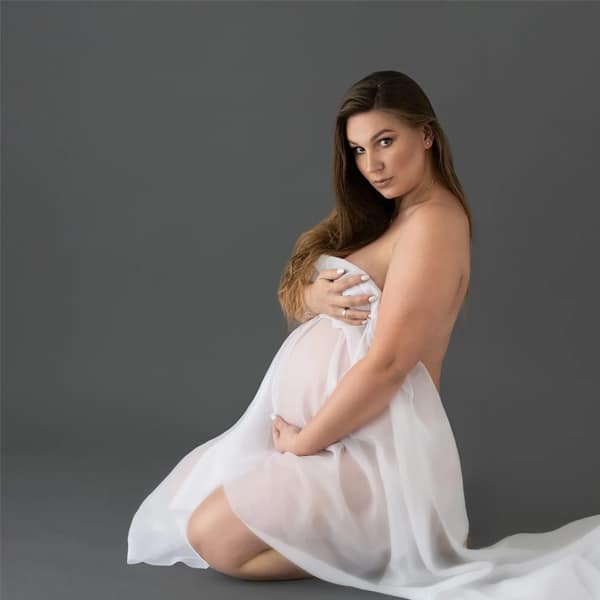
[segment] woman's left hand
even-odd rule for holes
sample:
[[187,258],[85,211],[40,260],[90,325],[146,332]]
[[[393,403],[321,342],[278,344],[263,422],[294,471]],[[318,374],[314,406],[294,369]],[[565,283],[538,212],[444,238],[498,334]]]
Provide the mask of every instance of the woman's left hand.
[[296,455],[300,455],[298,447],[298,437],[302,429],[287,422],[282,417],[275,415],[272,424],[272,435],[275,446],[278,451],[282,453],[288,451]]

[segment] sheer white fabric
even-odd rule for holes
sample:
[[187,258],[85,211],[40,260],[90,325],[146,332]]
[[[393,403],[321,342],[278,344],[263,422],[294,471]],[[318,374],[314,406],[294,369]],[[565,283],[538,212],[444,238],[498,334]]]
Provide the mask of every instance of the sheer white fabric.
[[[132,519],[128,535],[127,564],[170,565],[179,561],[196,569],[210,566],[190,544],[185,534],[188,518],[199,503],[221,484],[233,510],[257,536],[312,575],[330,582],[414,600],[600,600],[600,515],[589,516],[545,533],[517,533],[483,549],[465,548],[468,525],[459,455],[441,399],[426,367],[419,361],[402,384],[385,411],[370,423],[315,455],[299,457],[289,452],[279,454],[272,442],[270,413],[275,412],[291,423],[303,427],[319,408],[348,369],[368,351],[377,319],[379,297],[371,306],[372,319],[363,326],[350,325],[322,314],[292,330],[276,353],[249,407],[231,428],[187,453],[141,504]],[[344,259],[324,254],[317,261],[313,279],[321,270],[343,266],[348,274],[365,272]],[[371,279],[347,290],[346,295],[381,291]]]

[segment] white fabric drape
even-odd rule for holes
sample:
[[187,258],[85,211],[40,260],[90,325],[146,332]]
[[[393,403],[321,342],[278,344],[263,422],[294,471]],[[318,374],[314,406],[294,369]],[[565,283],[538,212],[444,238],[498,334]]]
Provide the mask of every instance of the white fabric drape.
[[[272,442],[270,413],[274,412],[295,425],[304,426],[331,393],[344,373],[368,351],[377,319],[378,299],[370,306],[373,317],[365,326],[350,325],[322,314],[292,330],[275,355],[250,405],[231,428],[187,453],[143,501],[133,517],[128,534],[127,564],[170,565],[179,561],[197,569],[210,566],[190,544],[185,534],[188,518],[199,503],[221,484],[234,511],[256,535],[309,573],[329,582],[416,600],[600,600],[600,514],[580,519],[545,533],[515,533],[486,548],[466,549],[465,542],[469,528],[458,449],[440,397],[424,364],[419,362],[407,376],[385,411],[370,423],[313,456],[277,452]],[[342,266],[350,273],[364,272],[347,260],[323,254],[317,261],[313,279],[320,270]],[[371,279],[344,292],[349,294],[382,293]]]

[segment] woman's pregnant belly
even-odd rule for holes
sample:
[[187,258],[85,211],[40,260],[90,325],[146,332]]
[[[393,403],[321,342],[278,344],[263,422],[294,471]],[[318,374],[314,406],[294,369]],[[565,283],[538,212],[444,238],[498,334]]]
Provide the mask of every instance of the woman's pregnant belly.
[[345,334],[341,328],[332,326],[330,318],[322,317],[304,334],[285,356],[280,367],[278,393],[274,398],[274,412],[290,423],[303,428],[325,401],[343,375],[351,367]]

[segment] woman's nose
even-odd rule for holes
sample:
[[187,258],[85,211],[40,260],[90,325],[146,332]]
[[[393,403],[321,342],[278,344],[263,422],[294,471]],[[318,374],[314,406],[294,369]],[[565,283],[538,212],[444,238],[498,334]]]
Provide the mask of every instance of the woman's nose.
[[366,159],[366,165],[367,173],[372,176],[375,176],[378,172],[382,170],[383,165],[381,159],[374,154],[367,154]]

